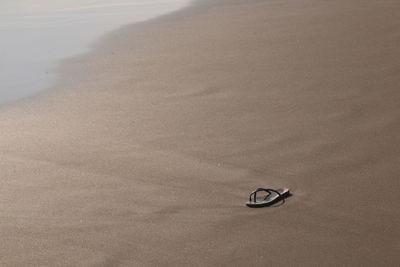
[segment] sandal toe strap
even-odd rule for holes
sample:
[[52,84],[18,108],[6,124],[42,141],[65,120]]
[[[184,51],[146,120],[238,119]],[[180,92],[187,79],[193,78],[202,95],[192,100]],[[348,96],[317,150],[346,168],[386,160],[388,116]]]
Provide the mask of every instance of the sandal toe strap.
[[[280,198],[281,194],[279,191],[273,189],[267,188],[257,188],[256,190],[251,193],[249,197],[249,200],[251,203],[253,198],[253,202],[256,202],[256,197],[257,193],[262,191],[270,193],[263,199],[266,199],[272,192],[277,193]],[[253,194],[254,196],[252,199]]]

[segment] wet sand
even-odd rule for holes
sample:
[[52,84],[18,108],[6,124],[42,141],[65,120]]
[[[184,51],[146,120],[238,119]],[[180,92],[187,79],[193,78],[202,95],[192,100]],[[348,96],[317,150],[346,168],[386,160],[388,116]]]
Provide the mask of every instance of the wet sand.
[[[237,0],[197,1],[192,7],[148,22],[125,27],[100,40],[93,52],[64,62],[59,69],[62,76],[56,88],[42,95],[2,107],[0,111],[0,163],[2,172],[0,199],[1,266],[8,266],[323,266],[396,266],[400,259],[400,197],[399,193],[400,153],[400,5],[398,1]],[[251,209],[244,206],[248,193],[257,187],[289,187],[294,195],[279,207]]]

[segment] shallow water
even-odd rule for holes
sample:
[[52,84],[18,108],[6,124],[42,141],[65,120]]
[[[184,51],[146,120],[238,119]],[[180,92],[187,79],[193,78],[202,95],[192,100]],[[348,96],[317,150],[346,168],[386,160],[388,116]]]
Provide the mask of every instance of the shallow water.
[[103,34],[122,25],[146,20],[181,8],[187,5],[188,0],[3,0],[0,9],[0,103],[8,102],[31,95],[50,86],[55,78],[54,68],[58,60],[84,52],[89,48],[91,43]]

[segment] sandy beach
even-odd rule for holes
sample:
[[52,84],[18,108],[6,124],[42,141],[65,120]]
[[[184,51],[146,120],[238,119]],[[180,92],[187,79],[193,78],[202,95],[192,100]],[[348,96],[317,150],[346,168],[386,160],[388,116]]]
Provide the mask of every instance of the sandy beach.
[[[381,266],[398,266],[400,259],[400,90],[400,2],[396,0],[365,1],[361,0],[197,0],[188,8],[149,21],[120,28],[99,40],[91,52],[63,61],[58,70],[60,76],[56,85],[44,93],[0,107],[0,184],[0,266]],[[250,192],[257,187],[289,187],[293,195],[281,206],[251,210],[244,205]]]

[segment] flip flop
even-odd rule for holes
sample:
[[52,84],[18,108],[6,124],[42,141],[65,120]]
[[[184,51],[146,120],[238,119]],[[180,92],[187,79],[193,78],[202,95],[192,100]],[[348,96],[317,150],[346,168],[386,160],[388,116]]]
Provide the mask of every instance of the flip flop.
[[[249,207],[253,207],[253,208],[269,206],[282,200],[286,197],[287,197],[289,193],[289,188],[272,189],[258,188],[250,194],[249,201],[245,204]],[[264,192],[268,193],[267,195],[260,197],[257,198],[257,193],[260,192]]]

